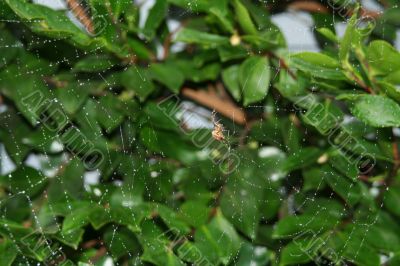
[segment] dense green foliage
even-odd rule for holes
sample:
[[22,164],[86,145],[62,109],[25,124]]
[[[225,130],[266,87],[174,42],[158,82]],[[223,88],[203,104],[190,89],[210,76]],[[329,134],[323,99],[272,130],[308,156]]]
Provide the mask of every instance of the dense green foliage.
[[[215,0],[156,0],[146,16],[131,0],[89,0],[80,9],[69,2],[73,12],[58,11],[24,0],[0,0],[0,142],[3,148],[0,181],[0,265],[109,265],[111,259],[115,265],[285,265],[307,264],[400,265],[400,260],[400,182],[400,160],[398,143],[400,122],[400,54],[392,45],[400,19],[400,10],[395,0],[377,1],[386,11],[368,18],[364,7],[344,1],[321,1],[324,12],[311,11],[321,52],[289,53],[282,33],[271,21],[269,11],[275,13],[285,9],[285,1]],[[187,106],[180,104],[182,100],[198,103],[217,110],[215,130],[224,128],[224,140],[213,139],[212,128],[187,126]],[[338,37],[333,26],[334,21],[348,21],[344,37]],[[246,123],[225,112],[223,104],[234,103],[234,111],[246,118]],[[206,101],[225,93],[221,108]],[[8,172],[5,152],[16,167]],[[82,22],[82,27],[71,21],[72,13]],[[182,24],[176,29],[170,26],[178,21]],[[210,94],[207,88],[214,88],[219,93]],[[183,94],[183,88],[190,88],[191,94]],[[98,183],[91,177],[98,173]]]

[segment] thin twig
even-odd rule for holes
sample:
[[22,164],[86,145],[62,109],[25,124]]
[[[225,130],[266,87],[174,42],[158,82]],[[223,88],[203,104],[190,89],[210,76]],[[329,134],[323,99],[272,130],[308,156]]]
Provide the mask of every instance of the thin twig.
[[362,88],[368,93],[371,94],[375,94],[375,93],[365,82],[360,79],[351,71],[350,70],[350,74],[353,79],[357,84],[358,85]]
[[218,95],[213,87],[212,87],[207,90],[196,90],[189,88],[183,88],[181,92],[183,96],[195,101],[211,109],[216,111],[222,115],[229,118],[236,123],[242,125],[246,124],[246,116],[244,110],[240,108],[230,99],[226,97],[222,97]]
[[66,0],[67,5],[72,12],[79,21],[83,24],[85,28],[89,33],[94,34],[94,28],[92,19],[91,19],[89,14],[87,13],[85,9],[82,5],[80,1],[76,0]]
[[[286,8],[298,11],[303,11],[317,13],[321,13],[328,14],[330,11],[327,7],[318,2],[314,1],[296,1],[292,3],[290,3]],[[361,17],[366,18],[379,18],[382,14],[382,12],[373,11],[365,9],[366,8],[361,8]],[[346,16],[352,16],[354,10],[349,8],[343,8],[346,12],[345,11]]]
[[169,33],[167,37],[165,39],[163,45],[163,55],[162,60],[164,60],[169,56],[169,52],[172,41],[173,36],[188,23],[185,21],[183,21],[176,29]]
[[279,64],[279,68],[281,68],[285,69],[292,78],[296,80],[297,78],[296,76],[289,67],[285,60],[284,59],[269,51],[266,54],[269,58],[273,58],[277,60],[278,60]]

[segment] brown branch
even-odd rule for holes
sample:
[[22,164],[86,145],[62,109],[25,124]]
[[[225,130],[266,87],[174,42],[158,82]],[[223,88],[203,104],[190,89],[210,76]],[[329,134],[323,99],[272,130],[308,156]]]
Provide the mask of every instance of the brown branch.
[[66,81],[59,80],[55,78],[47,76],[42,78],[44,79],[43,80],[49,85],[56,88],[65,88],[68,84],[68,82]]
[[187,24],[187,21],[183,21],[176,29],[169,33],[167,37],[165,39],[163,43],[163,55],[162,60],[164,60],[169,56],[169,52],[172,41],[173,36]]
[[292,78],[296,80],[297,78],[296,76],[289,67],[285,60],[282,58],[271,52],[267,52],[266,54],[269,58],[273,58],[277,60],[278,60],[279,64],[279,71],[281,67],[282,68],[285,69]]
[[368,10],[363,8],[362,7],[360,13],[361,17],[366,18],[372,18],[376,19],[380,17],[382,14],[382,12]]
[[82,5],[80,1],[76,0],[66,0],[66,2],[69,8],[77,19],[83,24],[85,28],[89,33],[94,34],[94,29],[93,22],[90,16]]
[[102,257],[106,254],[107,254],[107,250],[106,247],[103,246],[99,248],[94,256],[90,258],[90,262],[93,263],[95,263]]
[[224,116],[230,119],[236,123],[242,125],[246,124],[246,116],[244,111],[240,108],[229,98],[225,96],[221,97],[212,86],[207,90],[196,90],[189,88],[183,88],[181,92],[183,96],[195,101],[209,108],[214,110]]
[[290,9],[298,11],[303,11],[319,13],[328,13],[329,11],[329,9],[320,3],[312,1],[297,1],[288,5],[287,8]]
[[399,164],[400,166],[400,158],[399,154],[398,145],[396,141],[395,140],[392,144],[393,156],[395,162],[393,163],[398,166]]
[[379,0],[379,1],[383,6],[384,8],[388,8],[392,5],[386,0]]
[[396,137],[392,131],[392,136],[393,140],[392,145],[393,160],[394,160],[392,169],[390,170],[385,179],[383,179],[383,185],[380,190],[378,200],[382,205],[383,199],[384,201],[385,194],[394,180],[400,167],[400,155],[398,145],[398,141],[397,143]]
[[356,83],[358,85],[362,88],[368,93],[371,94],[375,94],[375,93],[364,81],[359,79],[351,70],[350,73],[350,74]]
[[394,162],[393,167],[387,184],[388,187],[393,180],[393,179],[397,174],[398,171],[400,167],[400,155],[398,145],[398,143],[396,139],[396,136],[392,133],[393,140],[392,145],[392,150]]
[[369,182],[369,176],[367,175],[359,175],[358,178],[359,179],[363,181]]
[[[288,9],[292,9],[292,10],[309,12],[318,13],[322,13],[326,14],[330,12],[329,8],[318,2],[314,1],[296,1],[292,3],[290,3],[287,7]],[[368,10],[364,8],[361,8],[361,12],[360,13],[362,18],[376,18],[380,17],[382,13],[380,12]],[[354,10],[350,9],[342,8],[347,11],[346,13],[347,17],[352,15]]]
[[103,242],[101,240],[95,239],[91,239],[93,240],[89,240],[81,244],[81,248],[86,249],[94,248],[95,246],[99,245],[103,245]]

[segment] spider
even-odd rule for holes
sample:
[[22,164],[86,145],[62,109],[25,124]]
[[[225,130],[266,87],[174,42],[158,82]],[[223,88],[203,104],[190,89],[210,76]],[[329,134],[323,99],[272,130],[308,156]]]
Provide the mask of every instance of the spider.
[[220,141],[224,141],[225,139],[224,132],[223,134],[224,129],[223,125],[216,120],[216,114],[215,109],[212,113],[212,120],[214,127],[212,132],[212,136],[215,140]]

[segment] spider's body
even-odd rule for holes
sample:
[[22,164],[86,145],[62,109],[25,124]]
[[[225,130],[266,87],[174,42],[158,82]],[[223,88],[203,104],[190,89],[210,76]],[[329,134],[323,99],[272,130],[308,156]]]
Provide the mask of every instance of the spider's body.
[[215,124],[212,133],[213,138],[218,141],[222,141],[225,140],[225,135],[224,137],[223,130],[224,130],[222,125],[220,124]]
[[224,129],[223,125],[218,122],[220,121],[216,121],[215,116],[215,111],[213,111],[212,116],[212,121],[214,125],[213,131],[212,132],[212,136],[215,140],[220,141],[224,141],[225,139],[224,132],[223,134]]

